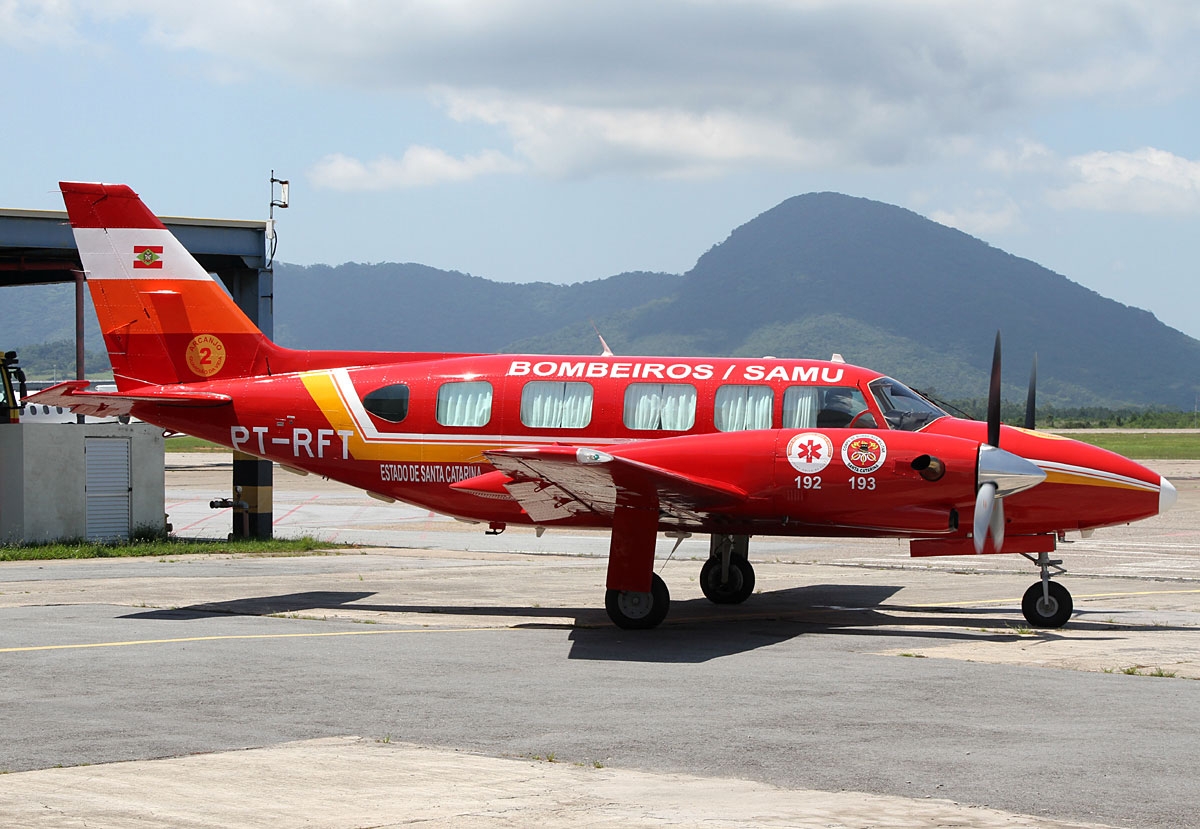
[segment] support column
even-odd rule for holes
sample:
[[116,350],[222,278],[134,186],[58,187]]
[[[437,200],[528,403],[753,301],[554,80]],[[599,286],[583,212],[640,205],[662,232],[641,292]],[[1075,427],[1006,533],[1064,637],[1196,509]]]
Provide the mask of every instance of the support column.
[[273,466],[271,461],[260,459],[251,455],[234,451],[232,478],[233,488],[233,500],[239,505],[233,509],[232,535],[238,538],[268,539],[272,537],[273,511]]
[[[243,453],[235,452],[233,462],[233,500],[247,506],[233,510],[232,536],[265,539],[272,538],[273,529],[273,466],[271,462]],[[218,272],[236,303],[269,339],[273,333],[273,274],[270,269],[254,268],[236,268]]]

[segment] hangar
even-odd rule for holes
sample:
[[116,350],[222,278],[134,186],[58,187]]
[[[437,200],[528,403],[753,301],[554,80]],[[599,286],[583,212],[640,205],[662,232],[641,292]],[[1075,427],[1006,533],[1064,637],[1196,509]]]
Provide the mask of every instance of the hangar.
[[[273,273],[266,253],[268,221],[159,217],[205,268],[219,277],[241,309],[269,337],[273,332]],[[70,283],[75,285],[76,378],[84,380],[84,351],[85,279],[66,211],[0,209],[0,287]],[[238,453],[234,455],[232,488],[234,510],[231,530],[234,535],[269,539],[272,525],[272,463]],[[20,344],[7,343],[0,314],[0,350],[8,350]],[[38,460],[26,458],[21,466],[28,471]],[[23,429],[22,424],[0,424],[0,429]],[[46,424],[28,428],[57,428]]]

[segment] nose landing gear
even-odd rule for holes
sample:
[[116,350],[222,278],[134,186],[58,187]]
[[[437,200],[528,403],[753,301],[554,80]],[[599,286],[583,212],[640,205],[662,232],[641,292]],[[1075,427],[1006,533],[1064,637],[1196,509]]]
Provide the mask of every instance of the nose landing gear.
[[1062,584],[1050,580],[1050,571],[1053,567],[1056,574],[1066,573],[1061,560],[1050,560],[1048,553],[1042,552],[1034,559],[1030,554],[1021,554],[1041,569],[1041,580],[1033,584],[1025,593],[1022,600],[1022,613],[1032,627],[1047,629],[1062,628],[1069,620],[1073,611],[1073,602],[1069,591]]

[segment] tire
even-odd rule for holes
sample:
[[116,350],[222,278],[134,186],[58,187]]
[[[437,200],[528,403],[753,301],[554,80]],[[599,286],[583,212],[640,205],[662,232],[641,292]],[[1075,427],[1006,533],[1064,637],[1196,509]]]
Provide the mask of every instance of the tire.
[[670,603],[669,591],[664,581],[656,574],[652,574],[651,591],[647,593],[610,589],[606,591],[605,604],[609,617],[616,626],[626,630],[650,629],[658,626],[665,618],[668,612]]
[[721,584],[721,559],[714,557],[708,559],[702,567],[700,575],[700,584],[703,594],[714,604],[738,604],[744,602],[753,592],[755,584],[755,574],[752,566],[747,559],[735,556],[730,559],[728,583]]
[[1042,583],[1039,581],[1030,586],[1023,596],[1022,605],[1023,614],[1031,626],[1037,628],[1062,628],[1069,620],[1073,611],[1073,601],[1068,589],[1056,582],[1049,582],[1049,603],[1045,598]]

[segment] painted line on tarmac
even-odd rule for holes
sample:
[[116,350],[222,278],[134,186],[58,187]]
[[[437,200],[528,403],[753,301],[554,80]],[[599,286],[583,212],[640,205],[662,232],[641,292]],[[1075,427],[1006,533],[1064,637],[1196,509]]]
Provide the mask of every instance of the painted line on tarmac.
[[11,653],[120,647],[217,641],[285,639],[384,635],[420,633],[455,633],[514,630],[510,627],[474,627],[472,628],[427,628],[349,631],[272,634],[214,635],[205,636],[89,643],[82,643],[0,648],[0,654]]
[[299,510],[317,500],[320,496],[320,493],[313,495],[305,501],[292,507],[289,511],[285,513],[273,521],[273,526],[277,525],[292,515]]
[[[1124,598],[1129,597],[1180,594],[1195,594],[1200,593],[1200,589],[1138,591],[1090,594],[1074,594],[1074,599]],[[915,603],[908,606],[926,608],[1013,604],[1019,604],[1021,600],[1016,598],[1010,598],[1004,599],[993,599],[932,603]]]

